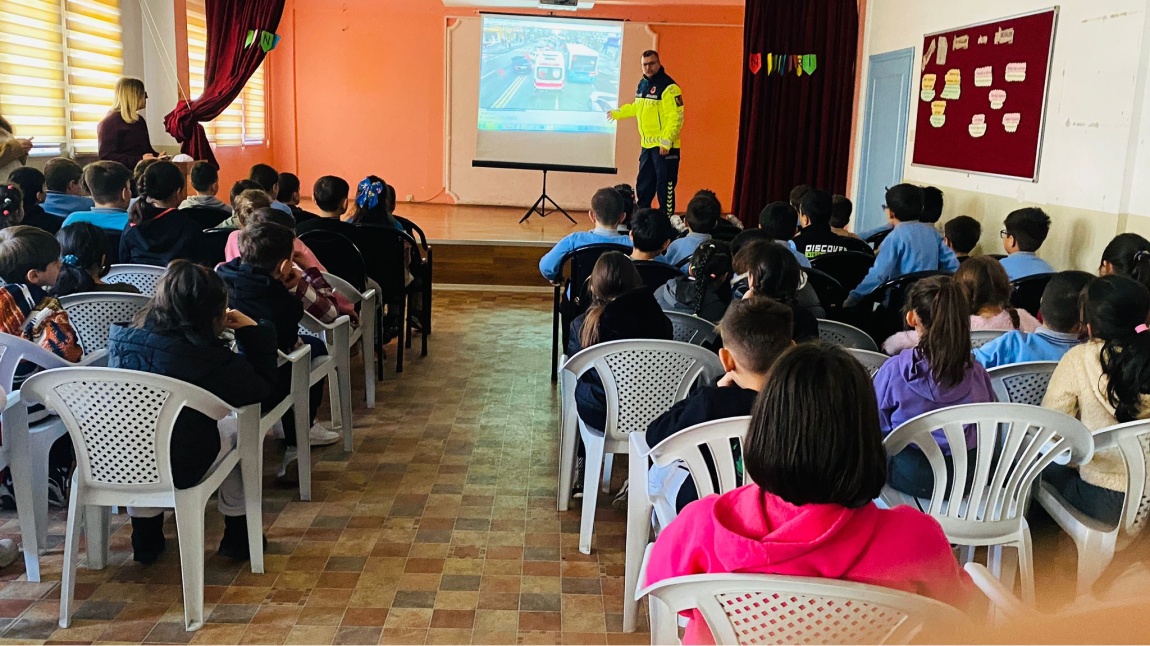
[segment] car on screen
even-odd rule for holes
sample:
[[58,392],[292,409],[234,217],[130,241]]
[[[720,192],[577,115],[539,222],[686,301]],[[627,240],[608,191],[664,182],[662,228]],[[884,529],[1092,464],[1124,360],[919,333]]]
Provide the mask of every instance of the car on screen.
[[528,55],[520,54],[512,58],[511,65],[514,72],[518,74],[526,74],[531,72],[532,68],[532,59]]
[[616,95],[606,92],[595,91],[590,93],[589,100],[592,111],[605,112],[618,108]]

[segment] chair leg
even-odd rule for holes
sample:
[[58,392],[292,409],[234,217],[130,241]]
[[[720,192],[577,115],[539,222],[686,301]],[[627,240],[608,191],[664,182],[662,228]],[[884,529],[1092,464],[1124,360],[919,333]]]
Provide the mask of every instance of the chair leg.
[[1104,533],[1087,530],[1078,545],[1077,594],[1081,596],[1089,595],[1094,584],[1099,578],[1113,559],[1117,532],[1110,532]]
[[[245,516],[248,528],[248,536],[251,572],[261,575],[264,571],[264,558],[262,532],[262,512],[263,434],[257,433],[260,441],[252,443],[250,448],[239,442],[240,457],[239,464],[244,496]],[[310,445],[307,438],[310,429],[297,423],[297,443],[301,429],[305,429],[303,443],[297,447],[298,468],[301,472],[301,485],[303,481],[303,462],[302,451],[310,451]],[[199,511],[198,520],[200,528],[200,575],[201,581],[200,592],[202,596],[203,522],[204,507],[207,501],[197,502]],[[177,491],[177,524],[181,522],[178,514],[181,497]],[[246,433],[242,426],[238,432],[242,438]],[[256,540],[251,539],[253,530],[256,534]],[[181,556],[183,552],[183,542],[181,537]],[[202,621],[202,598],[201,600],[201,623]],[[258,417],[253,423],[258,424]]]
[[406,346],[408,338],[406,316],[407,318],[406,298],[400,300],[400,310],[399,315],[400,319],[399,334],[396,345],[397,358],[396,359],[396,373],[403,373],[404,350]]
[[[297,453],[297,468],[299,480],[300,497],[302,501],[310,501],[312,497],[312,464],[310,444],[310,426],[308,416],[310,411],[309,402],[309,389],[306,385],[301,389],[296,389],[291,413],[294,418]],[[333,405],[333,421],[335,420],[334,411],[335,407]]]
[[[646,491],[633,491],[629,493],[627,503],[626,546],[625,559],[625,582],[623,616],[623,632],[634,632],[637,628],[639,604],[635,598],[644,553],[650,537],[652,507]],[[640,471],[646,469],[648,460],[645,456],[630,454],[629,459],[629,469],[628,476],[636,485],[647,480],[638,475]]]
[[577,422],[574,411],[563,410],[560,416],[560,460],[558,498],[557,505],[559,511],[568,511],[572,493],[576,452]]
[[79,556],[79,538],[83,511],[78,501],[80,492],[75,478],[73,478],[70,495],[68,516],[65,536],[63,570],[62,575],[59,626],[66,629],[70,624],[74,594],[76,572]]
[[597,486],[599,482],[604,460],[604,439],[599,437],[589,438],[590,433],[582,433],[586,451],[585,466],[584,491],[580,530],[579,551],[584,554],[590,554],[593,531],[593,526],[596,513],[598,494]]
[[603,470],[601,477],[601,481],[600,490],[604,493],[610,493],[610,488],[613,468],[614,454],[608,453],[604,456]]
[[[40,552],[46,541],[47,509],[47,452],[33,454],[30,445],[36,441],[26,433],[6,433],[4,439],[4,450],[9,454],[9,464],[21,533],[22,544],[28,581],[39,582],[41,578],[39,563]],[[25,407],[16,406],[4,415],[5,428],[27,428]],[[24,455],[35,455],[36,459],[18,459]],[[44,497],[42,509],[39,497]],[[44,465],[39,466],[41,454]]]
[[1023,602],[1033,606],[1035,599],[1035,589],[1033,565],[1033,548],[1029,530],[1025,525],[1022,530],[1021,541],[1017,544],[1018,556],[1018,568],[1021,584]]
[[376,380],[374,371],[375,355],[374,349],[375,323],[373,316],[367,316],[360,319],[363,326],[361,340],[361,351],[364,369],[366,405],[370,410],[376,407]]
[[86,552],[89,570],[103,570],[108,560],[109,525],[110,509],[107,507],[88,505],[83,508],[85,516],[85,534],[87,541]]
[[[204,563],[205,535],[204,506],[197,501],[195,496],[181,496],[178,492],[176,498],[175,513],[180,555],[186,631],[194,631],[202,627],[204,610]],[[245,495],[247,495],[247,481],[245,477]]]
[[559,336],[560,316],[559,310],[560,304],[560,287],[556,286],[554,292],[552,330],[551,358],[552,362],[551,369],[551,381],[555,384],[558,380]]
[[383,381],[384,377],[384,355],[385,357],[384,344],[382,341],[382,335],[384,332],[382,313],[383,309],[382,304],[378,304],[376,309],[375,320],[375,335],[374,339],[375,347],[376,372],[378,381]]

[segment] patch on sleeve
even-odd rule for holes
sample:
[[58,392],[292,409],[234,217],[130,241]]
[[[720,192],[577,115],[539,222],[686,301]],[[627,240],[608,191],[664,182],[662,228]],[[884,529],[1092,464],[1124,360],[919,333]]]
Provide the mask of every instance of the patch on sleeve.
[[677,107],[683,107],[684,103],[683,104],[683,99],[681,95],[676,95],[674,98]]

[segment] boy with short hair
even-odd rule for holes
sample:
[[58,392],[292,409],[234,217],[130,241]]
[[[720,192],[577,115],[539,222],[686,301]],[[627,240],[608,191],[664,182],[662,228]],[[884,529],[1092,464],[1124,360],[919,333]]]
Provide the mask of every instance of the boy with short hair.
[[923,208],[918,221],[934,225],[938,222],[941,218],[944,205],[943,192],[936,187],[930,186],[922,187],[923,197]]
[[[724,344],[718,354],[726,373],[715,385],[698,389],[651,422],[645,434],[646,443],[652,447],[678,432],[700,423],[732,417],[750,415],[756,398],[766,381],[769,368],[777,357],[792,345],[793,308],[765,297],[753,297],[731,302],[718,327]],[[677,509],[697,498],[695,488],[686,472],[676,467],[653,469],[651,482],[655,490],[672,494],[677,490]]]
[[602,188],[597,191],[592,198],[589,216],[595,227],[592,231],[572,233],[562,239],[540,259],[539,267],[543,276],[553,283],[558,280],[563,257],[568,253],[577,249],[595,244],[615,244],[627,247],[632,246],[629,236],[618,231],[618,226],[624,216],[625,206],[622,196],[613,188]]
[[249,175],[249,179],[255,182],[272,198],[271,207],[285,212],[290,214],[291,210],[289,206],[276,199],[279,193],[279,173],[270,165],[261,163],[252,166]]
[[128,209],[131,198],[131,171],[117,161],[98,161],[89,164],[84,170],[83,180],[92,196],[94,207],[89,210],[76,212],[67,216],[63,222],[63,227],[79,222],[87,222],[106,230],[121,232],[128,224]]
[[802,199],[811,189],[810,185],[801,184],[794,187],[790,193],[788,202],[797,213],[800,207]]
[[348,208],[350,185],[342,178],[328,175],[319,177],[313,185],[313,200],[320,213],[316,217],[297,223],[296,232],[301,235],[310,231],[321,230],[336,233],[350,237],[355,235],[354,225],[340,220]]
[[860,284],[850,293],[843,307],[854,307],[885,282],[907,274],[925,271],[943,271],[951,273],[957,270],[959,263],[953,251],[943,243],[942,237],[932,225],[917,221],[923,209],[922,188],[904,183],[889,188],[886,193],[886,212],[893,229],[881,246],[874,265]]
[[832,231],[831,224],[833,201],[831,194],[823,190],[811,189],[803,196],[799,211],[799,219],[802,228],[793,240],[796,250],[809,258],[815,258],[825,254],[852,251],[873,255],[869,245],[855,238],[849,238],[837,235]]
[[843,195],[836,194],[832,196],[832,203],[831,218],[830,222],[832,231],[836,234],[845,237],[860,239],[859,236],[845,228],[849,224],[853,211],[853,205],[850,199]]
[[[279,174],[278,189],[278,195],[273,196],[279,201],[287,205],[297,224],[319,217],[299,207],[301,196],[300,192],[301,184],[300,179],[295,174],[285,172]],[[389,196],[392,211],[394,209],[394,189]]]
[[1035,254],[1045,240],[1049,232],[1051,221],[1049,217],[1042,209],[1035,207],[1028,207],[1013,211],[1006,217],[1001,235],[1004,249],[1008,255],[1000,261],[1011,281],[1034,275],[1054,272],[1053,267]]
[[633,261],[642,262],[648,261],[669,264],[664,254],[671,242],[674,231],[667,215],[658,209],[645,208],[636,210],[631,219],[631,226],[629,234],[634,248],[630,256]]
[[181,203],[179,208],[184,209],[192,208],[217,210],[222,212],[225,218],[232,213],[232,206],[215,197],[219,191],[219,180],[218,171],[215,166],[208,162],[200,161],[194,164],[190,171],[190,180],[196,195],[189,196]]
[[793,239],[797,231],[797,225],[798,213],[787,202],[777,201],[765,206],[759,214],[759,229],[748,229],[739,234],[732,243],[732,251],[736,252],[751,241],[757,239],[764,239],[773,241],[789,249],[799,263],[801,267],[808,268],[812,267],[808,258],[797,250]]
[[23,197],[23,217],[21,224],[37,227],[55,235],[62,225],[63,219],[45,212],[41,206],[46,196],[44,189],[45,178],[42,172],[34,167],[22,166],[15,169],[9,174],[8,181],[17,185],[21,190]]
[[948,221],[944,226],[944,243],[953,250],[960,264],[964,262],[970,258],[970,254],[981,238],[981,224],[971,216],[962,215]]
[[694,195],[688,204],[684,218],[687,224],[689,232],[686,236],[672,241],[664,254],[667,263],[677,267],[691,256],[699,245],[711,239],[711,234],[718,224],[722,216],[722,208],[714,192],[707,190],[701,190]]
[[975,359],[986,369],[1016,363],[1038,361],[1058,361],[1072,348],[1081,343],[1080,298],[1081,292],[1093,278],[1090,273],[1079,271],[1063,271],[1052,276],[1042,295],[1040,309],[1044,324],[1032,333],[1026,334],[1018,330],[1010,331],[974,351]]
[[84,170],[74,160],[58,157],[48,161],[44,169],[46,194],[42,207],[44,211],[62,219],[75,212],[89,210],[95,205],[91,198],[84,197],[81,182]]

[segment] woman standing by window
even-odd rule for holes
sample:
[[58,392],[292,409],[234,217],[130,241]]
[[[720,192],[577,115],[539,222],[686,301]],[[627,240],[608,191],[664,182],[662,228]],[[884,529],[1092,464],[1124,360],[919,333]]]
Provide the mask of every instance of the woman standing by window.
[[131,77],[122,77],[115,86],[115,102],[108,114],[97,126],[99,159],[119,162],[128,168],[134,168],[137,163],[145,159],[167,158],[152,148],[147,125],[140,113],[146,106],[148,97],[142,81]]
[[31,139],[19,139],[14,136],[13,128],[4,117],[0,114],[0,182],[7,181],[9,174],[26,163],[29,152],[33,145]]

